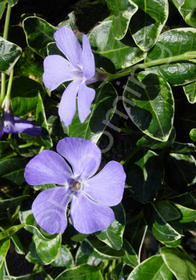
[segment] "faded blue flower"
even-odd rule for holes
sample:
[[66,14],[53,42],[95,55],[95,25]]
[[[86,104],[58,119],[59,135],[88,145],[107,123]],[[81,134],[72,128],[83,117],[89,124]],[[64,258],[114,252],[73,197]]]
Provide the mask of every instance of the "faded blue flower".
[[7,134],[14,133],[19,133],[24,132],[32,136],[42,136],[42,132],[41,127],[40,127],[36,125],[31,122],[21,118],[13,116],[10,110],[4,110],[2,120],[1,118],[0,125],[0,138],[2,137],[4,133],[9,133]]
[[66,209],[71,199],[70,214],[72,223],[76,230],[81,233],[88,234],[105,229],[114,221],[115,217],[113,211],[109,206],[115,206],[121,202],[124,190],[126,176],[122,165],[115,161],[110,161],[99,173],[95,174],[99,167],[101,160],[101,151],[92,141],[79,138],[69,138],[68,137],[59,141],[57,145],[57,152],[46,150],[34,157],[27,165],[25,169],[25,178],[28,184],[32,185],[53,184],[59,185],[57,187],[48,189],[41,192],[34,201],[32,207],[32,211],[35,219],[39,226],[49,233],[52,234],[63,232],[67,226]]
[[94,58],[89,41],[87,36],[83,34],[82,41],[82,48],[77,38],[71,28],[63,26],[54,33],[56,44],[59,49],[66,57],[58,55],[50,55],[45,58],[44,65],[43,82],[47,89],[54,90],[61,84],[67,81],[72,81],[65,90],[62,96],[59,106],[59,115],[66,127],[70,125],[76,112],[76,98],[77,100],[79,118],[82,124],[90,113],[90,107],[95,95],[95,90],[87,86],[87,84],[91,83],[95,73],[95,63]]

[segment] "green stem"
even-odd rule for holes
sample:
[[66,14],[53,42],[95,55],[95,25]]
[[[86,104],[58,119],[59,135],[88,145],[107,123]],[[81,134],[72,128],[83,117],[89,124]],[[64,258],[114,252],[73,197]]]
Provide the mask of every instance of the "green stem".
[[118,73],[112,74],[108,74],[107,81],[109,81],[123,77],[130,75],[133,71],[133,69],[135,70],[148,68],[150,67],[154,67],[159,65],[172,63],[182,61],[188,61],[194,63],[196,62],[196,51],[191,51],[193,52],[188,52],[178,55],[172,57],[168,57],[154,60],[135,65],[128,68],[124,71],[122,71]]
[[138,256],[138,260],[140,264],[141,262],[141,257],[142,249],[146,235],[148,229],[148,225],[146,225],[145,228],[144,233],[142,237],[141,243],[139,249]]
[[11,91],[13,79],[14,72],[14,68],[12,68],[10,73],[9,80],[7,88],[7,94],[6,92],[7,101],[10,101],[11,99]]
[[[3,37],[6,41],[8,37],[9,26],[11,13],[11,6],[8,5],[7,7],[5,23],[4,28]],[[6,86],[6,75],[5,73],[1,73],[1,90],[0,105],[0,107],[5,97],[6,88],[5,84]]]

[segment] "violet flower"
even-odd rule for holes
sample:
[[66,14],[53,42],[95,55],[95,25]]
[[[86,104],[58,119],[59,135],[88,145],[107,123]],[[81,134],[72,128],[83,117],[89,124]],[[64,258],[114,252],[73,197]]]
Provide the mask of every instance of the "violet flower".
[[40,127],[36,125],[31,122],[21,118],[13,116],[11,112],[11,111],[4,110],[2,120],[1,118],[0,125],[0,138],[2,137],[4,133],[12,134],[13,133],[19,133],[24,132],[32,136],[42,136],[42,132],[41,127]]
[[57,152],[46,150],[35,156],[27,165],[25,169],[25,178],[28,184],[32,185],[55,184],[60,186],[42,191],[35,199],[32,206],[32,211],[35,219],[39,226],[49,233],[52,234],[63,232],[67,225],[66,210],[71,199],[70,215],[72,223],[76,230],[81,233],[88,234],[105,229],[113,222],[115,218],[113,210],[108,206],[114,206],[120,203],[123,195],[126,176],[122,165],[115,161],[110,161],[98,174],[94,175],[97,171],[101,160],[101,151],[92,141],[79,138],[69,138],[68,137],[59,141],[57,145]]
[[95,90],[87,86],[87,84],[92,83],[95,72],[95,65],[94,56],[92,52],[88,37],[84,33],[82,39],[83,49],[81,46],[77,38],[71,28],[63,26],[54,33],[54,37],[56,41],[56,44],[59,49],[66,57],[58,55],[50,55],[45,58],[44,65],[43,82],[47,89],[54,90],[61,84],[67,81],[72,81],[67,87],[63,93],[59,106],[59,117],[64,121],[65,126],[69,126],[71,123],[76,111],[76,99],[77,97],[78,112],[79,118],[82,124],[90,113],[90,107],[95,95]]

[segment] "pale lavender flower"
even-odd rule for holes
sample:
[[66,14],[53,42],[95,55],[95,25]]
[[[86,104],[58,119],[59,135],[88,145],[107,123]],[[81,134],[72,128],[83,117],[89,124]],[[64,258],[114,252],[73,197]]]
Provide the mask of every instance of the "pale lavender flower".
[[31,122],[21,118],[13,116],[10,110],[4,110],[2,120],[1,118],[0,125],[0,138],[2,137],[4,133],[12,134],[13,133],[19,133],[24,132],[32,136],[42,136],[42,132],[41,127],[40,127],[36,125]]
[[66,26],[63,26],[54,33],[56,44],[59,49],[66,57],[58,55],[50,55],[45,58],[44,63],[44,71],[42,79],[46,88],[53,90],[66,81],[72,81],[65,90],[62,96],[59,106],[59,115],[66,127],[70,125],[76,112],[76,98],[77,100],[79,118],[82,124],[90,113],[90,107],[95,95],[95,90],[87,86],[87,84],[91,83],[95,74],[95,65],[94,56],[92,52],[88,37],[84,33],[82,39],[82,48],[72,29]]
[[34,201],[32,207],[32,211],[35,219],[39,226],[49,233],[52,234],[63,232],[67,225],[66,213],[68,204],[71,199],[70,215],[72,223],[76,230],[81,233],[88,234],[105,229],[114,221],[115,217],[113,211],[109,206],[115,206],[121,202],[124,190],[126,176],[122,165],[115,161],[110,161],[98,174],[94,175],[97,171],[101,161],[101,151],[92,141],[79,138],[69,138],[67,137],[59,141],[57,145],[57,152],[47,150],[43,151],[32,159],[27,165],[25,169],[25,178],[28,184],[32,185],[53,184],[59,185],[57,187],[48,189],[41,192]]

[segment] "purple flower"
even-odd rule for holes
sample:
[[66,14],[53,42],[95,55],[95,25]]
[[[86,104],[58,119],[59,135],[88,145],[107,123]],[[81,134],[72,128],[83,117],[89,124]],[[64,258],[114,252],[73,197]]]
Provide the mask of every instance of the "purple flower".
[[54,33],[54,37],[56,41],[56,44],[59,49],[66,57],[58,55],[50,55],[45,58],[44,65],[43,82],[48,89],[53,90],[57,88],[61,84],[67,81],[72,81],[63,93],[59,106],[59,117],[64,121],[65,126],[69,126],[71,123],[76,111],[76,98],[77,96],[78,112],[80,120],[82,124],[90,113],[90,107],[95,95],[95,90],[87,86],[87,84],[91,83],[95,73],[95,63],[94,58],[89,41],[87,36],[83,34],[82,40],[83,48],[81,46],[77,38],[74,33],[69,27],[63,26]]
[[68,204],[71,199],[70,215],[72,223],[76,230],[81,233],[88,234],[105,229],[114,221],[115,217],[113,211],[109,206],[114,206],[120,203],[123,195],[126,175],[121,164],[115,161],[110,161],[98,174],[94,175],[97,171],[101,160],[101,151],[92,141],[79,138],[69,138],[68,137],[59,141],[57,145],[57,152],[46,150],[34,157],[27,165],[25,169],[25,179],[29,185],[56,184],[60,186],[42,191],[33,202],[32,211],[35,219],[39,226],[49,233],[53,234],[63,232],[67,226],[66,211]]
[[14,117],[11,112],[11,111],[7,110],[9,111],[4,110],[2,120],[1,118],[0,125],[0,137],[2,137],[4,133],[9,133],[7,134],[14,133],[19,133],[24,132],[32,136],[42,136],[42,132],[41,127],[38,126],[33,124],[33,123],[24,119],[18,117]]

